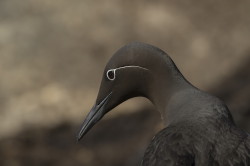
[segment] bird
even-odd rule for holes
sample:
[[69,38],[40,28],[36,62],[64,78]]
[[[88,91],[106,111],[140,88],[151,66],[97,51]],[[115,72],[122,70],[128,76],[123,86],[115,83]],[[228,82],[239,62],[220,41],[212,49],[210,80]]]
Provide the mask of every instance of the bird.
[[152,45],[140,42],[131,42],[117,50],[108,62],[104,70],[103,76],[95,104],[85,118],[77,136],[78,141],[107,113],[123,102],[131,98],[140,96],[149,99],[160,113],[164,128],[156,134],[147,147],[141,162],[141,166],[250,166],[250,137],[248,133],[237,127],[229,110],[225,103],[220,99],[204,91],[197,88],[188,81],[182,74],[169,55],[159,48]]

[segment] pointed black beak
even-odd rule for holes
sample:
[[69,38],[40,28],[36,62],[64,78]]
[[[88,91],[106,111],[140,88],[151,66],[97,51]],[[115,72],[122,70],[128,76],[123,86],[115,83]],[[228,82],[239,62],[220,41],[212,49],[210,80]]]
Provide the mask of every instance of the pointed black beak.
[[77,141],[79,141],[93,126],[104,116],[106,112],[104,108],[110,97],[112,93],[112,92],[104,98],[99,104],[95,104],[90,111],[87,116],[83,123],[77,136]]

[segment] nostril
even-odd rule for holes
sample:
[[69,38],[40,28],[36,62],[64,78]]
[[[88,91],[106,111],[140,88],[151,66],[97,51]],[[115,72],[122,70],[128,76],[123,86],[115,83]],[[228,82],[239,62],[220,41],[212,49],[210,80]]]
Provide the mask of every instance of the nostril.
[[115,78],[115,72],[112,68],[112,70],[108,70],[106,76],[107,74],[107,78],[110,80],[114,80]]

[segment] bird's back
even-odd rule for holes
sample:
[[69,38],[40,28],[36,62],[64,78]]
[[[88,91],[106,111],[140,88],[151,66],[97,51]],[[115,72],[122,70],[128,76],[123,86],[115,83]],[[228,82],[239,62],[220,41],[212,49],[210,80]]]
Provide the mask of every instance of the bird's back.
[[250,166],[250,137],[248,134],[232,125],[228,131],[223,131],[218,128],[213,132],[210,132],[211,128],[209,129],[204,126],[193,126],[196,124],[188,123],[181,123],[179,124],[171,125],[157,133],[155,137],[153,138],[146,151],[142,162],[142,166],[210,166]]

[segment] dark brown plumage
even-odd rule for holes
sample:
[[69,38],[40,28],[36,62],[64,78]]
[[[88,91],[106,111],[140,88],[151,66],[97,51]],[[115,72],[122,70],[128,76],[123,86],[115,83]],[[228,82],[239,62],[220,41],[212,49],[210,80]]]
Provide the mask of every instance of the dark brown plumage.
[[118,50],[110,60],[105,68],[102,81],[96,103],[85,120],[77,137],[79,141],[92,127],[96,123],[109,111],[127,99],[138,96],[142,96],[148,98],[156,107],[160,113],[164,123],[165,128],[156,135],[149,145],[144,155],[142,162],[142,166],[237,166],[250,166],[250,135],[236,127],[227,106],[219,99],[198,89],[191,84],[184,78],[171,59],[165,52],[153,46],[147,44],[135,42],[127,45]]

